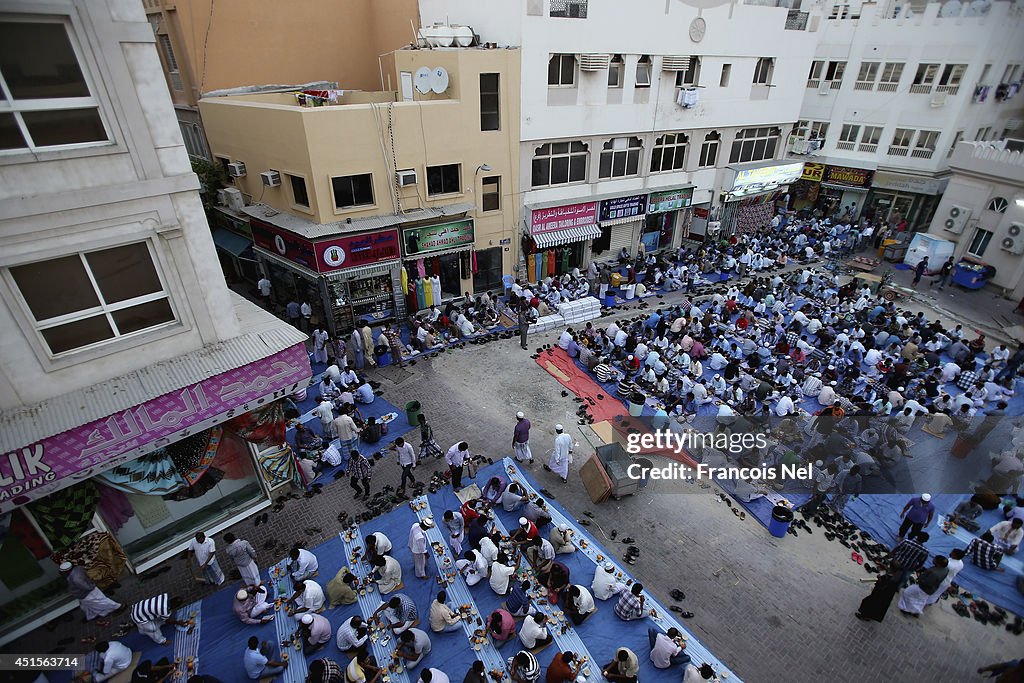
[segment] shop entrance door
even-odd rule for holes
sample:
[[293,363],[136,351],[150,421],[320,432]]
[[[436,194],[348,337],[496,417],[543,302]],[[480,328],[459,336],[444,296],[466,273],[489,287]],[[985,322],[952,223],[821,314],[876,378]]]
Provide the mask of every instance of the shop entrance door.
[[502,255],[503,251],[501,247],[494,247],[476,251],[477,271],[473,277],[475,292],[502,288]]
[[445,254],[439,257],[440,265],[440,276],[442,288],[442,298],[447,299],[459,297],[464,293],[460,291],[461,285],[461,269],[460,265],[461,253]]

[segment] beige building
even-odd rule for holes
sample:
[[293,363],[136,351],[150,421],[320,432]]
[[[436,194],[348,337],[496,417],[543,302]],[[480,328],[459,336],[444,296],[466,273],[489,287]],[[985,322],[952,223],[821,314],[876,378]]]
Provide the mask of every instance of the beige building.
[[300,84],[312,81],[330,81],[347,90],[370,90],[383,88],[379,57],[413,41],[412,24],[419,26],[417,0],[304,0],[297,2],[267,0],[141,0],[155,34],[160,57],[187,149],[193,158],[210,156],[196,107],[204,92],[257,84]]
[[373,92],[317,91],[205,97],[199,104],[214,157],[229,168],[235,187],[224,192],[225,214],[249,219],[257,257],[274,285],[274,296],[281,305],[293,297],[307,300],[332,333],[341,333],[363,318],[384,322],[470,292],[496,288],[515,263],[519,181],[516,165],[519,140],[519,50],[476,47],[400,50],[388,56],[385,81],[398,89]]

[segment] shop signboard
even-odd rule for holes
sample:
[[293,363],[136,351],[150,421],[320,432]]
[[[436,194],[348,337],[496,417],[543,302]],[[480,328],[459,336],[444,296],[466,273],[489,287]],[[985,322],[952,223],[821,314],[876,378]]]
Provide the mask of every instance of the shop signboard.
[[318,263],[313,243],[305,238],[252,217],[250,223],[255,245],[301,266],[316,271]]
[[554,231],[591,225],[597,223],[597,202],[588,202],[540,209],[532,209],[531,214],[531,236]]
[[599,220],[606,221],[632,217],[644,214],[647,206],[647,194],[627,196],[602,201],[600,205]]
[[826,167],[822,183],[828,185],[844,187],[868,189],[871,185],[874,172],[870,170],[841,166],[836,166],[828,165]]
[[93,421],[17,449],[0,457],[0,514],[102,472],[291,394],[307,384],[311,375],[308,353],[303,344],[297,344],[270,356],[173,391],[117,413]]
[[825,170],[825,165],[820,163],[814,163],[806,162],[804,166],[800,179],[812,182],[821,182],[824,176]]
[[317,241],[314,246],[317,257],[316,263],[318,272],[324,273],[338,270],[370,265],[400,258],[398,230],[391,229],[378,232],[332,238],[327,240]]
[[779,165],[748,169],[737,170],[733,186],[729,193],[731,199],[767,192],[773,191],[784,185],[787,185],[801,178],[803,173],[804,161]]
[[920,194],[935,195],[941,193],[948,183],[948,179],[939,179],[880,171],[876,171],[870,184],[873,188]]
[[661,213],[681,209],[690,205],[694,191],[693,187],[679,189],[652,193],[649,198],[647,213]]
[[447,250],[474,244],[475,239],[474,230],[474,224],[472,220],[462,220],[457,222],[435,225],[406,228],[403,232],[403,238],[405,246],[405,256],[410,257]]

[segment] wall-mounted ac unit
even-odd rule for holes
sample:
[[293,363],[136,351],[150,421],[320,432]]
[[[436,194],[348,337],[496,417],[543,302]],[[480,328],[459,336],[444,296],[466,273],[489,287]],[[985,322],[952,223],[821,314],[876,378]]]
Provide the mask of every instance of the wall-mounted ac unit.
[[671,55],[662,57],[662,71],[673,72],[688,71],[690,60],[690,56],[681,56]]
[[398,170],[396,173],[396,179],[399,186],[403,187],[417,184],[417,174],[415,170]]
[[281,185],[281,177],[279,172],[274,170],[269,170],[260,174],[263,185],[267,187],[277,187]]
[[943,224],[944,229],[955,234],[961,234],[970,216],[971,212],[969,208],[954,205],[950,207],[948,214]]
[[946,92],[935,92],[932,96],[930,102],[930,108],[938,108],[944,106],[946,102],[948,95]]
[[831,87],[832,81],[826,79],[822,79],[820,83],[817,91],[819,95],[827,95],[831,93],[832,89]]
[[236,188],[226,188],[218,191],[218,198],[222,204],[226,206],[233,211],[240,212],[245,205],[244,199],[240,190]]
[[246,176],[246,167],[244,162],[239,161],[227,164],[227,171],[229,176],[233,178],[242,177]]
[[610,62],[610,54],[580,54],[580,71],[601,71],[609,68]]
[[1024,254],[1024,225],[1017,223],[1011,223],[1008,229],[1007,236],[1001,242],[1001,248],[1004,250],[1014,254]]

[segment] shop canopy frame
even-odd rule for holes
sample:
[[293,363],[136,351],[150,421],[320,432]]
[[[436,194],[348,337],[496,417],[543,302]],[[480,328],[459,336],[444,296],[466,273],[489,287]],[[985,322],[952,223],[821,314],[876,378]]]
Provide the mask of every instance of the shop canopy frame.
[[545,249],[566,244],[584,241],[590,239],[595,239],[601,236],[603,230],[596,224],[566,228],[537,234],[532,236],[538,249]]

